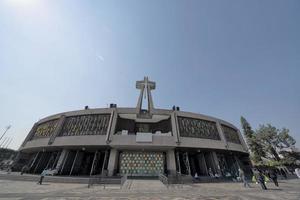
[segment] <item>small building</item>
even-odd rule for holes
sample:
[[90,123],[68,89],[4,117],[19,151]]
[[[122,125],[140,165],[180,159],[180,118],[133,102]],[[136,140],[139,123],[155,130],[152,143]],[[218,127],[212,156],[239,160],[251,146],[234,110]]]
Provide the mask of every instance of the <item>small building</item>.
[[[250,168],[250,162],[247,147],[238,129],[233,125],[223,120],[205,115],[190,112],[180,111],[180,108],[175,106],[171,109],[155,109],[150,91],[156,89],[156,84],[145,77],[143,81],[136,81],[136,88],[140,90],[137,106],[130,108],[122,108],[113,103],[107,108],[99,108],[93,109],[86,106],[83,110],[60,113],[47,117],[36,122],[21,146],[15,164],[15,170],[19,170],[26,165],[32,174],[40,173],[45,169],[51,169],[56,171],[58,175],[83,176],[101,174],[111,176],[118,175],[139,176],[157,176],[162,173],[169,175],[178,173],[192,176],[196,173],[200,176],[207,176],[212,172],[221,176],[228,174],[237,174],[239,166],[247,172]],[[143,110],[143,96],[147,101],[147,107]]]

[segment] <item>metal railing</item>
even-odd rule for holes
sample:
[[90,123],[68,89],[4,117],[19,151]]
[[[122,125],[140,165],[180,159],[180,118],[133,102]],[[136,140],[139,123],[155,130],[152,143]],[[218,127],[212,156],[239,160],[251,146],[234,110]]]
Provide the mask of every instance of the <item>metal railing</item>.
[[167,176],[163,174],[159,174],[159,179],[168,189],[171,186],[175,186],[176,184],[176,187],[183,187],[184,181],[184,176],[182,174],[178,173],[175,174],[170,176]]
[[103,185],[104,190],[107,184],[119,184],[121,189],[124,183],[125,183],[127,179],[127,175],[121,176],[115,176],[111,177],[100,175],[90,176],[88,183],[88,188],[89,188],[94,185]]
[[120,186],[120,188],[121,190],[124,184],[127,180],[127,175],[125,175],[121,177]]
[[169,181],[168,177],[163,174],[159,174],[159,177],[158,177],[161,182],[165,185],[166,185],[167,189],[169,186]]

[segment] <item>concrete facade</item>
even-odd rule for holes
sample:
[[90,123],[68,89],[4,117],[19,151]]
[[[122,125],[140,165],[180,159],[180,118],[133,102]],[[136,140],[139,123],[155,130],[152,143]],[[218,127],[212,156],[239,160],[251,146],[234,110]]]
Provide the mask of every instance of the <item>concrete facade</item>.
[[[160,151],[165,153],[166,166],[166,170],[172,173],[180,172],[183,167],[181,162],[190,162],[191,157],[185,158],[177,157],[177,152],[212,152],[209,154],[204,154],[213,160],[215,171],[221,173],[216,152],[234,153],[240,155],[248,156],[248,150],[242,136],[237,128],[233,125],[223,120],[205,115],[188,112],[184,112],[177,109],[154,109],[150,90],[155,89],[155,83],[145,79],[144,82],[139,82],[137,88],[141,89],[137,107],[129,108],[120,108],[116,106],[112,106],[109,108],[99,108],[93,109],[87,108],[82,110],[60,113],[42,119],[35,124],[19,149],[21,153],[37,154],[39,152],[46,152],[61,151],[60,157],[57,162],[56,167],[59,170],[63,164],[67,151],[76,151],[76,159],[79,150],[83,152],[79,155],[84,154],[88,157],[90,157],[89,151],[93,150],[111,152],[103,158],[99,153],[99,158],[95,155],[93,159],[93,163],[102,159],[101,164],[101,168],[107,170],[109,175],[115,175],[118,169],[119,156],[118,152],[130,150],[131,151]],[[195,126],[192,130],[196,129],[201,132],[199,128],[199,123],[210,123],[215,125],[216,135],[217,139],[209,139],[201,137],[195,137],[185,136],[182,131],[184,127],[180,127],[179,120],[180,117],[190,120],[195,120]],[[75,128],[68,127],[67,122],[69,120],[71,124],[76,122],[81,117],[89,117],[93,120],[78,122],[83,130],[86,126],[106,127],[104,133],[98,134],[74,135]],[[141,129],[156,125],[155,132],[149,132],[152,136],[152,142],[140,142],[136,140],[136,135],[137,129]],[[229,127],[238,134],[239,143],[229,142],[221,126]],[[142,110],[142,99],[145,91],[147,91],[147,95],[150,100],[147,111]],[[91,125],[95,122],[93,116],[109,116],[109,120],[105,120],[105,124],[101,124]],[[205,160],[205,156],[201,154],[194,156],[200,160],[192,161],[200,168],[208,164],[200,161]],[[134,123],[133,130],[122,129],[118,131],[120,123],[125,120],[127,124]],[[50,134],[39,137],[34,137],[41,125],[45,126],[43,130]],[[160,127],[164,130],[166,126],[169,131],[161,134]],[[71,134],[62,134],[66,129],[70,129]],[[46,126],[49,122],[57,123],[52,127]],[[177,161],[182,158],[185,161]],[[202,171],[207,171],[207,168]],[[73,162],[72,171],[74,166]]]

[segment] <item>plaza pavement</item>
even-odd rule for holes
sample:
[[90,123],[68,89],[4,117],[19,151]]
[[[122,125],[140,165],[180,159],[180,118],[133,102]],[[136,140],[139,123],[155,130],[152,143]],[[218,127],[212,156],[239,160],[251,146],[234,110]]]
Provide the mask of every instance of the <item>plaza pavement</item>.
[[9,200],[19,200],[23,199],[30,200],[40,199],[45,200],[52,200],[56,199],[63,200],[69,200],[73,199],[78,200],[84,199],[85,200],[102,199],[106,200],[111,199],[120,199],[124,200],[129,199],[144,199],[146,200],[171,199],[175,200],[190,199],[217,200],[215,199],[236,200],[258,199],[267,200],[275,199],[284,200],[300,200],[300,179],[290,179],[288,180],[280,180],[279,182],[280,188],[275,187],[273,183],[266,183],[269,190],[265,191],[261,190],[259,186],[253,183],[251,184],[252,188],[243,188],[242,183],[204,183],[185,185],[173,185],[168,188],[159,181],[157,180],[127,180],[121,190],[119,185],[110,185],[104,186],[98,185],[88,188],[86,184],[52,183],[45,182],[43,185],[39,185],[34,182],[24,181],[0,180],[0,200],[8,199]]

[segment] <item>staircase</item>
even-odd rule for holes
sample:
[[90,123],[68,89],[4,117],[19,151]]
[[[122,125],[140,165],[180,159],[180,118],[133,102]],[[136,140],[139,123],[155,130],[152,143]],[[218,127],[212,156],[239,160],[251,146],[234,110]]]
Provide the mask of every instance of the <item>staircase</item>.
[[161,181],[156,179],[157,180],[135,179],[128,179],[124,184],[122,188],[124,190],[132,190],[139,191],[137,190],[150,191],[162,191],[167,190],[167,188]]

